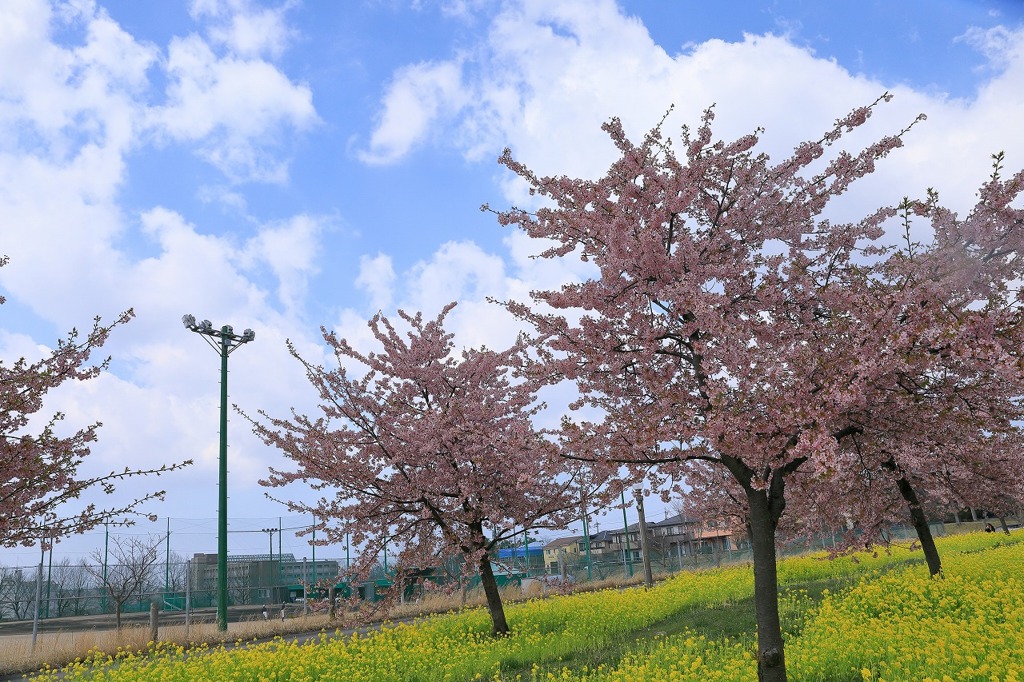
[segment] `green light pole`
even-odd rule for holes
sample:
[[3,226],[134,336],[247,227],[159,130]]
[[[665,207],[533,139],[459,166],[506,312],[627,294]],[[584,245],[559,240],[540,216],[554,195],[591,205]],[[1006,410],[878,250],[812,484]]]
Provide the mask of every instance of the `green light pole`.
[[228,355],[243,344],[254,340],[254,332],[247,328],[242,335],[236,335],[230,325],[225,325],[219,330],[214,328],[208,319],[197,324],[193,315],[187,314],[182,317],[183,325],[190,331],[200,334],[220,356],[221,360],[220,444],[219,463],[218,553],[217,588],[217,620],[218,630],[227,631],[227,395],[227,377]]
[[105,542],[104,551],[103,574],[102,578],[103,584],[103,590],[101,604],[101,610],[105,615],[106,611],[106,596],[108,591],[107,586],[107,568],[109,544],[109,524],[105,522]]
[[625,552],[628,577],[630,579],[633,575],[631,556],[631,550],[629,538],[628,525],[625,508],[624,487],[620,494],[622,501],[622,508],[624,527],[624,532],[626,547]]
[[581,496],[582,510],[583,512],[582,516],[584,536],[586,563],[587,561],[587,577],[588,581],[592,581],[592,561],[590,547],[590,539],[586,500]]
[[[273,562],[273,535],[280,530],[275,528],[265,528],[260,531],[265,532],[269,534],[269,560],[267,573],[268,587],[268,594],[270,595],[270,599],[274,599],[274,589],[278,581],[274,579],[273,574],[274,563]],[[280,558],[279,556],[278,567],[280,564]]]
[[526,571],[526,576],[529,577],[530,566],[529,549],[529,531],[527,528],[524,532],[524,548]]

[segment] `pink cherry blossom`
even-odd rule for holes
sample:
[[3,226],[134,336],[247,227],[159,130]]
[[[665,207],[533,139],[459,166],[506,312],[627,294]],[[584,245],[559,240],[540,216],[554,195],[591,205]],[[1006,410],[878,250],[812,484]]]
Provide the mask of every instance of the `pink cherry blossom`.
[[[793,528],[852,523],[871,533],[885,518],[922,511],[926,500],[975,495],[993,505],[1022,479],[1016,402],[1024,390],[1019,359],[1020,311],[1008,283],[1021,278],[1022,259],[1016,257],[1022,216],[1009,205],[1020,194],[1021,176],[989,182],[973,215],[961,222],[932,201],[880,208],[856,222],[836,223],[823,215],[829,204],[897,148],[913,124],[854,153],[837,147],[849,132],[865,125],[885,97],[855,110],[817,139],[798,145],[790,158],[776,164],[756,151],[757,132],[730,143],[712,140],[710,109],[694,132],[684,127],[677,152],[658,126],[635,145],[615,119],[604,126],[621,155],[599,180],[539,177],[505,151],[499,161],[522,178],[545,203],[533,213],[515,208],[497,213],[498,222],[545,241],[544,258],[580,257],[597,268],[594,278],[532,293],[532,302],[508,301],[505,307],[537,329],[551,371],[576,383],[582,397],[573,406],[602,418],[566,420],[566,438],[589,444],[595,459],[632,466],[639,474],[657,466],[664,476],[686,481],[703,504],[742,520],[753,546],[760,680],[786,679],[777,597],[776,540],[785,511]],[[881,240],[888,226],[912,213],[930,216],[935,239],[893,248]]]
[[[323,336],[336,355],[337,367],[328,369],[305,362],[296,353],[320,399],[320,415],[277,418],[261,413],[263,421],[253,421],[255,431],[265,442],[280,449],[297,467],[291,471],[274,469],[264,484],[275,488],[302,481],[323,494],[314,504],[289,503],[290,509],[315,514],[326,543],[349,540],[363,551],[352,573],[365,575],[386,545],[399,554],[393,560],[399,575],[404,568],[439,566],[457,555],[468,572],[480,574],[496,635],[509,631],[489,555],[501,542],[531,528],[561,528],[579,516],[581,495],[589,496],[597,489],[588,465],[562,457],[556,439],[532,423],[542,404],[537,401],[537,391],[547,380],[530,357],[525,337],[506,350],[468,349],[457,352],[452,335],[443,329],[445,317],[455,304],[450,304],[433,320],[398,312],[408,331],[403,334],[380,313],[368,322],[381,351],[362,352],[326,329]],[[353,379],[346,367],[354,361],[366,367],[365,375]]]
[[[128,504],[103,508],[94,503],[76,504],[79,499],[92,492],[114,493],[116,485],[130,478],[173,471],[192,462],[186,462],[149,469],[126,469],[101,475],[80,476],[77,469],[89,455],[101,424],[96,423],[80,428],[69,435],[63,435],[63,413],[51,414],[41,428],[35,420],[43,413],[47,393],[67,382],[90,380],[108,367],[109,359],[89,365],[92,352],[102,346],[114,328],[128,322],[135,314],[129,309],[107,326],[96,317],[92,328],[84,337],[75,329],[44,358],[32,361],[22,358],[11,364],[0,363],[0,467],[0,546],[30,545],[38,541],[50,542],[69,535],[83,533],[105,522],[129,524],[145,502],[163,498],[163,491],[144,493]],[[0,267],[7,261],[0,258]]]

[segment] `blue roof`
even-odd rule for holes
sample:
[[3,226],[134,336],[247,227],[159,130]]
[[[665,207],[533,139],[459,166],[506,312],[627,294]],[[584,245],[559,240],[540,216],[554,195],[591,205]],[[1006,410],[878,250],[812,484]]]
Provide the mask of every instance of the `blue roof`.
[[[500,548],[497,555],[498,559],[524,558],[526,555],[522,546],[518,546],[514,548]],[[538,542],[535,547],[532,543],[527,554],[532,557],[543,557],[543,545]]]

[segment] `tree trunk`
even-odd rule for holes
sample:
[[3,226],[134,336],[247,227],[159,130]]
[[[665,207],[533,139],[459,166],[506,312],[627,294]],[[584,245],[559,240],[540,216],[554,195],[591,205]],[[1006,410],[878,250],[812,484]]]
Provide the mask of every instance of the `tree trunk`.
[[775,540],[777,520],[773,515],[766,491],[749,488],[746,491],[750,512],[749,525],[754,567],[754,593],[758,638],[758,682],[786,682],[784,647],[778,603],[778,587]]
[[1006,535],[1010,535],[1010,531],[1007,524],[1004,516],[997,517],[1000,522],[1002,530]]
[[913,524],[918,536],[931,576],[940,575],[942,570],[940,557],[932,535],[927,517],[923,511],[921,504],[911,484],[901,475],[896,482],[903,499],[907,502]]
[[498,587],[489,558],[486,554],[480,560],[480,574],[489,612],[492,620],[492,636],[503,636],[508,634],[508,628]]
[[929,523],[914,489],[895,460],[891,458],[881,466],[886,469],[897,474],[896,481],[899,492],[908,505],[912,522],[917,533],[931,576],[941,575],[941,561],[930,528]]
[[115,618],[116,630],[119,632],[121,629],[121,602],[114,599],[115,611]]

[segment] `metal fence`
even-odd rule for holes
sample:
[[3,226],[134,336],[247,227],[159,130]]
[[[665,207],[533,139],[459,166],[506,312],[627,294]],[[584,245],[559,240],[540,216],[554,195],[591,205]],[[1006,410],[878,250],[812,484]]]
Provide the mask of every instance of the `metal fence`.
[[[125,549],[113,560],[113,554],[103,555],[107,563],[86,559],[58,558],[33,566],[0,567],[0,621],[33,619],[38,596],[40,619],[113,613],[119,608],[122,613],[147,612],[154,601],[165,611],[182,611],[188,603],[194,610],[216,606],[216,556],[196,554],[189,560],[168,550],[170,533],[165,537],[151,538],[148,545],[135,547],[136,555]],[[292,553],[284,554],[280,545],[277,553],[228,555],[228,605],[279,608],[282,602],[293,603],[305,601],[304,585],[327,584],[337,577],[348,563],[348,558],[298,560]],[[574,554],[567,555],[562,566],[544,565],[542,557],[496,562],[497,570],[515,578],[563,575],[574,583],[629,578],[643,573],[643,561],[622,551],[587,557]],[[735,549],[716,545],[687,553],[677,544],[675,552],[651,552],[652,571],[657,574],[712,568],[752,561],[750,548]],[[778,547],[779,557],[835,547],[837,538],[825,535],[810,543],[802,542]],[[914,539],[914,529],[896,526],[887,531],[891,539]],[[380,567],[374,583],[378,589],[386,589],[395,577]],[[412,598],[424,581],[406,580],[402,585]],[[459,567],[450,567],[438,581],[456,580]],[[933,535],[946,533],[942,524],[934,524]],[[372,599],[373,588],[358,594]],[[461,584],[472,587],[472,580]]]

